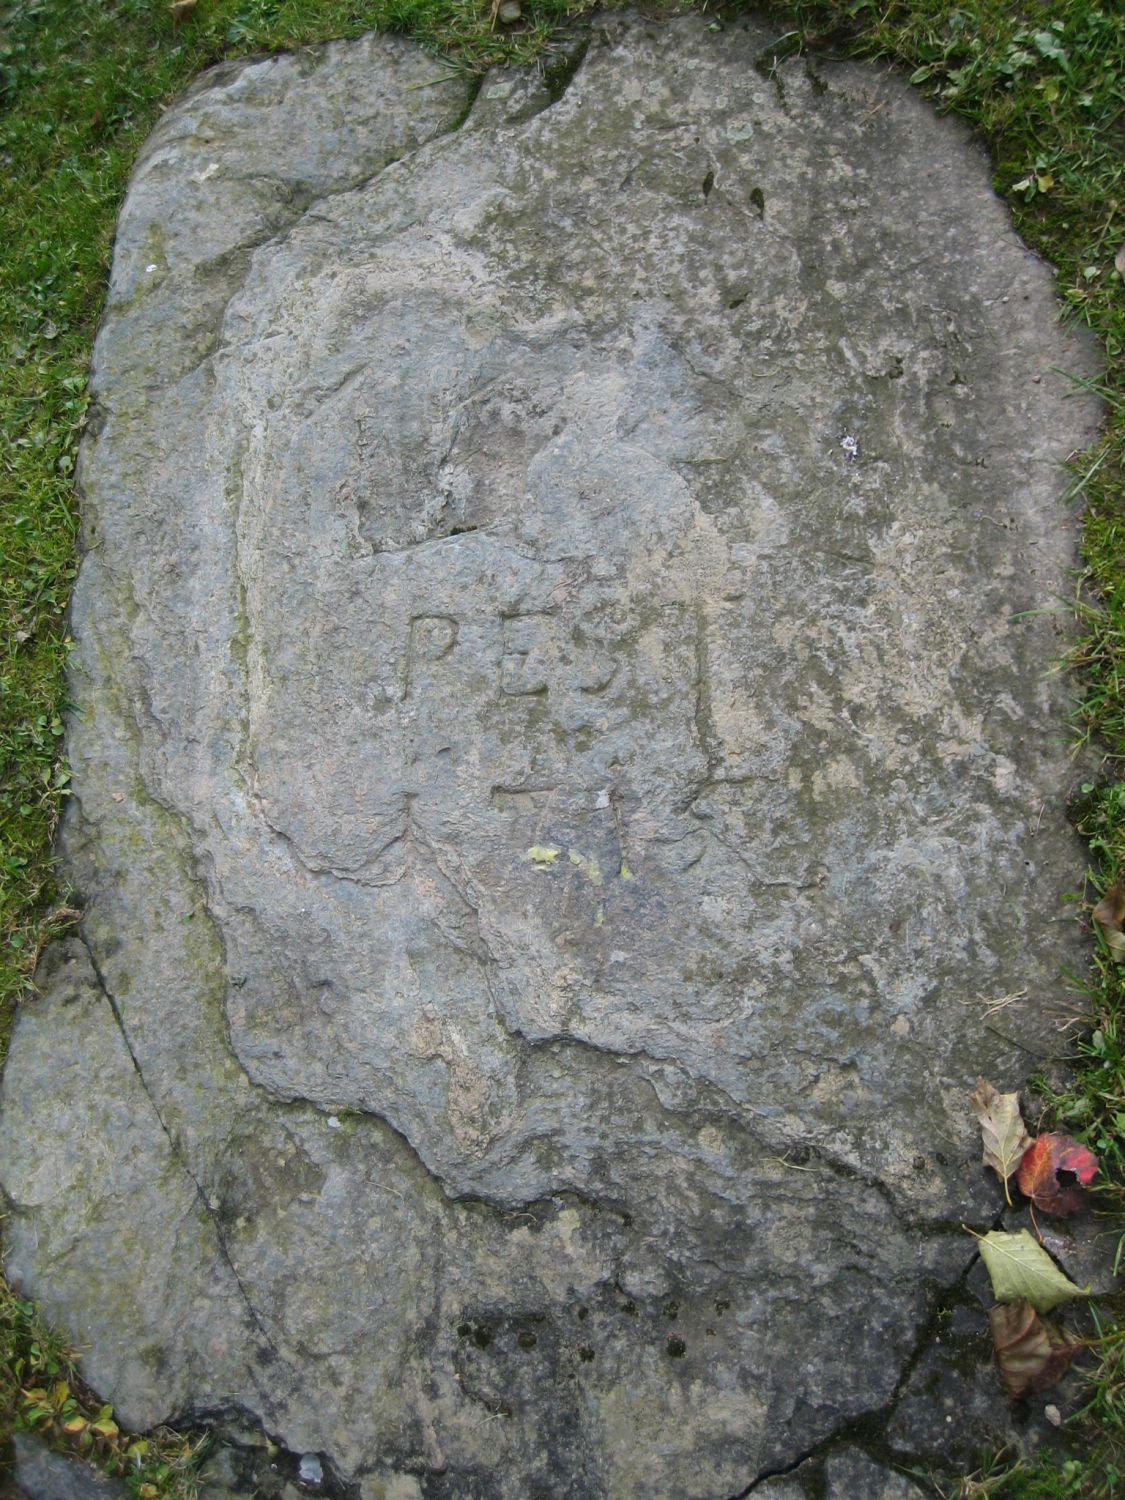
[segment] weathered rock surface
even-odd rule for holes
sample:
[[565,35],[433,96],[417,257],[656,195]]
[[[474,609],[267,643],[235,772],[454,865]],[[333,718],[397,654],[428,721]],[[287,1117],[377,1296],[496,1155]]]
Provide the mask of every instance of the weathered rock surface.
[[50,1451],[39,1438],[28,1432],[16,1432],[12,1437],[12,1461],[10,1479],[5,1475],[6,1487],[15,1495],[30,1500],[123,1500],[129,1491],[122,1480],[107,1477],[82,1460]]
[[823,1462],[812,1460],[802,1465],[790,1476],[766,1479],[752,1491],[764,1500],[809,1500],[813,1497],[825,1500],[918,1500],[927,1492],[903,1473],[888,1469],[874,1462],[860,1450],[842,1446]]
[[[143,152],[123,213],[93,379],[97,414],[81,460],[86,552],[74,607],[75,792],[63,849],[86,912],[81,934],[44,960],[41,1000],[21,1014],[4,1082],[0,1150],[8,1270],[85,1344],[85,1371],[131,1425],[204,1416],[256,1426],[378,1497],[728,1497],[893,1409],[973,1251],[959,1225],[997,1212],[965,1101],[980,1071],[1009,1087],[1054,1040],[1049,1007],[1073,939],[1059,900],[1082,869],[1062,816],[1067,774],[1049,606],[1073,557],[1058,463],[1089,437],[1096,414],[1059,373],[1089,359],[1057,326],[1047,270],[1015,240],[977,147],[891,76],[854,66],[754,68],[765,32],[624,21],[599,27],[571,80],[491,76],[477,95],[439,60],[386,38],[217,71],[166,116]],[[975,997],[1015,992],[999,1036]]]

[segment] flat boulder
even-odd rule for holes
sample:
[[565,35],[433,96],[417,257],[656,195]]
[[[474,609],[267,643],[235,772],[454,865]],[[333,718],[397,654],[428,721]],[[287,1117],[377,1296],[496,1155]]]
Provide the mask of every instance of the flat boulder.
[[[601,18],[546,73],[491,73],[480,85],[408,43],[382,37],[213,70],[165,116],[142,151],[121,216],[80,467],[85,550],[73,610],[72,800],[61,848],[84,913],[78,933],[49,952],[11,1043],[0,1125],[7,1272],[82,1344],[84,1373],[130,1426],[210,1420],[229,1433],[262,1431],[323,1480],[378,1497],[728,1497],[840,1444],[831,1484],[914,1492],[888,1465],[914,1458],[894,1408],[975,1256],[961,1221],[989,1226],[1003,1199],[984,1171],[967,1097],[981,1072],[1010,1089],[1056,1044],[1051,1007],[1078,938],[1059,901],[1083,872],[1063,811],[1069,776],[1057,598],[1075,554],[1060,464],[1093,434],[1098,409],[1060,371],[1091,372],[1090,350],[1059,326],[1048,271],[1015,237],[978,145],[887,71],[832,61],[758,66],[770,37],[759,25]],[[985,1420],[1007,1431],[1000,1385]]]

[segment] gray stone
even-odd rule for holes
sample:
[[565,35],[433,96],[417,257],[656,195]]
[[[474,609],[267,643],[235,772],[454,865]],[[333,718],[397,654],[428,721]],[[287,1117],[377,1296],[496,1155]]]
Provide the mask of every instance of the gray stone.
[[[1051,1051],[1050,999],[1078,941],[1059,901],[1083,867],[1062,815],[1067,782],[1056,597],[1074,553],[1059,464],[1091,435],[1098,412],[1058,370],[1091,371],[1089,351],[1058,327],[1048,272],[1014,237],[977,146],[891,75],[852,65],[755,70],[765,31],[601,20],[564,92],[532,76],[489,77],[477,95],[438,59],[385,38],[219,70],[165,117],[142,154],[122,213],[80,470],[86,549],[73,611],[74,790],[62,851],[86,912],[79,937],[51,951],[12,1041],[0,1119],[7,1269],[84,1347],[84,1372],[130,1425],[196,1418],[254,1427],[375,1497],[731,1496],[863,1418],[890,1416],[941,1289],[957,1284],[974,1252],[959,1225],[997,1212],[966,1100],[979,1072],[1015,1087],[1031,1050]],[[1027,990],[991,1031],[977,998]]]
[[126,1485],[122,1481],[108,1477],[83,1460],[53,1452],[38,1438],[27,1432],[15,1432],[12,1437],[12,1479],[26,1500],[122,1500],[127,1493]]
[[323,1468],[319,1457],[315,1454],[303,1454],[300,1459],[298,1467],[298,1476],[302,1483],[318,1487],[322,1485],[324,1480]]
[[782,1476],[767,1477],[758,1484],[753,1491],[755,1495],[768,1497],[768,1500],[809,1500],[810,1491],[801,1480],[786,1475]]
[[[1031,1459],[1042,1444],[1057,1449],[1057,1436],[1043,1410],[1052,1401],[1068,1408],[1082,1377],[1074,1369],[1059,1385],[1014,1407],[1007,1404],[998,1376],[986,1312],[995,1304],[987,1271],[979,1257],[969,1270],[962,1287],[945,1299],[945,1306],[935,1320],[932,1337],[905,1380],[879,1434],[884,1450],[896,1456],[902,1465],[924,1465],[928,1454],[951,1478],[976,1470],[989,1446]],[[1085,1335],[1084,1308],[1069,1309],[1063,1316],[1075,1334]],[[1076,1261],[1061,1257],[1069,1272],[1077,1269]],[[1023,1221],[1010,1227],[1026,1228],[1026,1209]]]
[[825,1464],[826,1500],[919,1500],[927,1492],[904,1473],[889,1468],[856,1449],[845,1448],[830,1454]]
[[917,1484],[905,1469],[891,1467],[885,1462],[876,1460],[860,1449],[845,1445],[802,1463],[789,1473],[766,1478],[753,1488],[754,1495],[774,1500],[916,1500],[932,1491]]
[[[249,1432],[244,1427],[237,1442],[219,1443],[211,1450],[199,1473],[199,1500],[301,1500],[312,1492],[312,1487],[294,1482],[299,1476],[301,1456],[283,1453],[273,1444],[260,1442],[244,1445]],[[222,1425],[228,1436],[237,1430],[237,1424],[225,1419]]]

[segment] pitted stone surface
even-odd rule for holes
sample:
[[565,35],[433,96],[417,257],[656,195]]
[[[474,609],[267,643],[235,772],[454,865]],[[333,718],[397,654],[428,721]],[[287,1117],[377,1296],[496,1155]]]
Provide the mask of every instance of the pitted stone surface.
[[[965,1105],[978,1072],[1009,1080],[1052,1035],[1047,1005],[1073,947],[1059,901],[1082,867],[1062,818],[1067,777],[1052,601],[1073,558],[1059,465],[1097,420],[1058,370],[1089,370],[1088,354],[1057,328],[1047,270],[1015,240],[976,147],[890,76],[854,66],[754,68],[764,32],[624,20],[600,26],[561,98],[530,77],[489,77],[477,96],[439,60],[385,38],[218,71],[166,116],[143,153],[123,212],[92,384],[98,411],[81,462],[87,547],[74,608],[74,803],[63,851],[86,908],[81,940],[57,947],[14,1037],[0,1124],[8,1269],[85,1343],[87,1373],[134,1425],[199,1414],[255,1423],[374,1496],[729,1496],[893,1400],[939,1292],[970,1258],[959,1219],[995,1213]],[[1001,1038],[984,1027],[979,997],[1016,992]]]

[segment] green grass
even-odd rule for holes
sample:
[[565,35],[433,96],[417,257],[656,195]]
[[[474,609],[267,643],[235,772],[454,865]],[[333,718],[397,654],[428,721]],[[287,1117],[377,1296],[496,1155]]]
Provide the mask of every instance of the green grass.
[[34,1305],[18,1296],[0,1279],[0,1348],[5,1356],[0,1364],[0,1404],[10,1428],[14,1424],[37,1433],[52,1446],[82,1455],[105,1472],[123,1477],[134,1500],[154,1500],[162,1493],[189,1493],[203,1443],[165,1430],[141,1438],[120,1431],[111,1411],[84,1383],[64,1342],[42,1321]]
[[[51,863],[50,840],[69,786],[60,751],[67,647],[65,609],[75,571],[73,469],[85,411],[85,379],[91,341],[105,289],[113,225],[133,156],[161,109],[202,67],[224,57],[383,28],[409,33],[468,69],[544,58],[561,23],[592,8],[586,0],[527,0],[525,23],[508,33],[491,27],[488,0],[201,0],[176,28],[164,0],[0,0],[0,386],[0,1039],[44,943],[72,917]],[[769,6],[778,57],[808,52],[892,58],[942,107],[967,119],[985,138],[1020,233],[1057,266],[1059,292],[1072,317],[1092,330],[1106,354],[1100,389],[1110,416],[1101,446],[1074,459],[1073,486],[1085,502],[1084,570],[1073,595],[1079,634],[1074,663],[1083,695],[1075,735],[1102,748],[1102,771],[1087,784],[1072,811],[1090,846],[1090,888],[1101,891],[1125,868],[1125,285],[1113,262],[1125,239],[1125,15],[1114,0],[966,0],[959,7],[934,0],[781,0]],[[1091,934],[1091,962],[1072,1043],[1078,1070],[1073,1088],[1049,1096],[1055,1118],[1098,1150],[1106,1170],[1101,1202],[1108,1213],[1125,1213],[1125,973]],[[1042,1500],[1065,1495],[1107,1500],[1125,1467],[1125,1339],[1120,1308],[1099,1346],[1085,1412],[1074,1425],[1074,1458],[993,1471],[961,1486],[961,1492]],[[0,1285],[0,1435],[36,1405],[20,1391],[44,1389],[42,1370],[93,1420],[99,1409],[30,1308]],[[133,1485],[146,1499],[180,1480],[184,1444],[171,1438],[127,1460]],[[129,1450],[123,1437],[101,1454],[111,1464]]]

